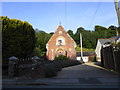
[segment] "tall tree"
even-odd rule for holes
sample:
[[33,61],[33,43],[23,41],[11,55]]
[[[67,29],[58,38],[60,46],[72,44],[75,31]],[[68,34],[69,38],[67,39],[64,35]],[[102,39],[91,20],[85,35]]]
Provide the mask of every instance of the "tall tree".
[[40,30],[42,31],[37,32],[36,35],[37,38],[36,47],[40,53],[39,52],[39,56],[45,56],[46,50],[46,44],[52,35],[54,33],[51,33],[49,34],[44,31]]
[[30,57],[33,52],[35,45],[35,33],[33,28],[28,22],[24,21],[25,22],[15,19],[10,19],[7,17],[1,16],[2,22],[2,51],[3,59],[6,59],[12,56],[15,56],[19,58],[19,57],[22,58]]
[[68,30],[67,32],[73,39],[73,35],[74,35],[72,30]]

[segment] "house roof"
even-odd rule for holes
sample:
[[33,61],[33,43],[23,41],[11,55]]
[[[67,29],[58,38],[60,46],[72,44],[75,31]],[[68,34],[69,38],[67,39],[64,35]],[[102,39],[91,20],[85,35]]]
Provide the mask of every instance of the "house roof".
[[108,39],[99,39],[99,41],[103,46],[105,43],[112,42],[112,40]]
[[66,32],[62,26],[63,25],[59,25],[58,27],[52,36],[49,40],[46,45],[50,43],[52,39],[52,38],[56,37],[54,36],[56,33],[57,32],[60,30],[63,31],[66,36],[70,39],[71,39],[75,46],[76,46],[76,43],[70,35]]
[[108,39],[116,41],[120,38],[120,33],[119,35]]
[[120,38],[120,33],[119,35],[111,38],[100,38],[99,40],[102,45],[107,44],[105,43],[111,42],[109,43],[116,41]]
[[[91,55],[91,52],[83,52],[83,56],[87,56]],[[77,57],[81,56],[81,52],[77,52],[76,55],[77,56],[79,56]]]
[[59,25],[57,29],[58,30],[63,30],[65,29],[61,26],[63,25]]

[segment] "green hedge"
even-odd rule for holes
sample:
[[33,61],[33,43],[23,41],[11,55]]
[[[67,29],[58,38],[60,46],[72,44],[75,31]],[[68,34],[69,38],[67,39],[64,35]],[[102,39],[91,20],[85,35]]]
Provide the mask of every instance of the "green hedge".
[[45,77],[52,77],[57,75],[57,72],[62,70],[62,68],[63,68],[76,65],[81,64],[79,61],[75,60],[55,60],[51,63],[48,63],[44,65],[45,67]]
[[63,55],[59,55],[57,58],[56,56],[54,60],[69,60],[69,58]]

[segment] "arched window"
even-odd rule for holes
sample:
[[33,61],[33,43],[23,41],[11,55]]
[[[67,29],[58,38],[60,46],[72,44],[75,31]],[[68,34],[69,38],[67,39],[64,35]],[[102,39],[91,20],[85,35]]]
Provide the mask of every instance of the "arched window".
[[65,38],[61,36],[57,38],[56,41],[56,45],[65,45]]

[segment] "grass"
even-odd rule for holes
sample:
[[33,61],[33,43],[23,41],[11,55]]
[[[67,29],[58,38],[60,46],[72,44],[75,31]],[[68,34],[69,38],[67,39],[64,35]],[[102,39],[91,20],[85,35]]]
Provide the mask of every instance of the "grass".
[[[95,50],[96,49],[92,49],[82,48],[83,53],[84,52],[94,52]],[[81,51],[81,48],[79,47],[77,47],[76,50],[77,52]]]

